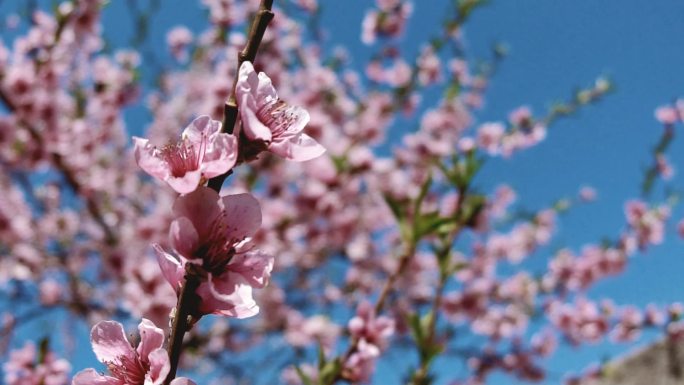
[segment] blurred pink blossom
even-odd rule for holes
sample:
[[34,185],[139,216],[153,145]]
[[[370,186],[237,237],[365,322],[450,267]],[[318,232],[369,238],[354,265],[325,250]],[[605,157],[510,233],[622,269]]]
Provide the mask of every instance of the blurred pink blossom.
[[4,380],[7,385],[66,385],[68,382],[68,374],[71,369],[70,365],[66,360],[57,358],[53,352],[47,351],[41,358],[39,363],[39,353],[33,343],[28,342],[21,348],[10,352],[8,360],[3,364],[2,368],[4,372]]

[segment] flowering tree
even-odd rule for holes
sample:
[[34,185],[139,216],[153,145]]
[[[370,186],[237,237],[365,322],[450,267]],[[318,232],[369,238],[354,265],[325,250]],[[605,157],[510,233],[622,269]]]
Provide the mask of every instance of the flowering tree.
[[[481,121],[477,115],[486,100],[487,86],[506,51],[498,45],[486,59],[470,56],[462,29],[484,0],[450,1],[449,12],[416,58],[408,58],[400,43],[414,8],[430,5],[404,0],[377,0],[365,14],[360,37],[375,53],[360,73],[343,50],[327,50],[316,0],[274,1],[203,0],[209,18],[201,34],[180,26],[169,30],[165,47],[173,61],[164,64],[157,80],[140,74],[148,54],[109,45],[99,19],[112,6],[97,0],[64,1],[51,10],[30,3],[25,18],[11,17],[6,40],[0,42],[0,189],[0,277],[5,314],[0,327],[6,384],[187,384],[216,382],[305,384],[384,383],[375,366],[398,351],[402,377],[408,384],[483,384],[496,371],[530,382],[545,379],[544,358],[553,354],[558,343],[577,345],[605,340],[631,341],[645,328],[656,328],[673,340],[683,334],[682,306],[620,306],[585,294],[597,281],[622,273],[630,257],[664,241],[675,196],[668,191],[658,199],[652,191],[668,184],[674,172],[664,156],[684,115],[684,102],[678,101],[655,110],[664,132],[642,181],[643,196],[626,202],[624,228],[608,238],[583,245],[551,248],[560,214],[596,198],[590,187],[533,212],[523,211],[511,186],[485,187],[479,179],[490,158],[508,158],[542,143],[554,123],[603,98],[612,88],[604,77],[540,114],[523,105],[499,121]],[[89,329],[94,355],[104,366],[89,368],[68,356],[69,345],[83,343],[76,328],[58,328],[38,342],[18,336],[50,317],[62,317]],[[127,112],[143,106],[151,116],[145,131],[127,125]],[[130,4],[143,36],[145,20],[141,3]],[[533,255],[544,255],[543,267],[532,272],[524,262]],[[436,363],[465,360],[462,370]],[[162,5],[151,0],[150,12]],[[139,333],[126,335],[136,324]]]

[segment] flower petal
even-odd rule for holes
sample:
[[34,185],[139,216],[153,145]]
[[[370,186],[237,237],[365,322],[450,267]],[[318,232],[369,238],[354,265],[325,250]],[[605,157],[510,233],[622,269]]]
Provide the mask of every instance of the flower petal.
[[210,136],[219,132],[222,124],[220,121],[213,120],[209,115],[202,115],[193,120],[184,130],[181,137],[188,140],[194,144],[198,144]]
[[204,313],[210,313],[243,319],[258,314],[259,308],[254,300],[252,296],[252,287],[244,283],[242,276],[229,272],[227,272],[218,277],[209,274],[208,282],[204,283],[198,288],[197,293],[202,299],[200,306],[200,311]]
[[179,292],[181,279],[183,279],[184,271],[181,261],[177,258],[170,254],[165,252],[159,244],[153,244],[153,248],[157,257],[157,260],[162,271],[162,273],[165,278],[172,286],[176,292]]
[[[242,126],[244,132],[248,139],[253,140],[260,140],[266,142],[270,142],[272,138],[271,129],[262,123],[256,115],[256,107],[253,109],[249,107],[241,107],[240,111]],[[246,102],[241,102],[243,106],[249,104]],[[248,99],[246,97],[242,99]]]
[[199,245],[199,235],[190,219],[186,217],[179,217],[172,222],[170,228],[170,240],[175,250],[183,256],[189,259],[194,259],[193,253]]
[[262,216],[260,206],[258,200],[248,193],[229,195],[221,198],[224,214],[224,224],[226,228],[226,236],[230,239],[239,241],[254,234],[260,228],[262,221]]
[[167,163],[156,155],[156,148],[146,139],[137,137],[133,137],[134,147],[134,153],[137,164],[146,172],[152,176],[161,180],[165,180],[170,174]]
[[277,99],[277,94],[269,77],[262,72],[257,75],[251,62],[246,61],[241,64],[238,75],[238,80],[236,88],[236,93],[239,98],[247,93],[253,96],[257,101],[262,100],[269,100]]
[[101,321],[94,326],[91,331],[91,341],[94,353],[100,362],[107,363],[120,363],[123,356],[135,361],[135,352],[127,339],[122,325],[115,321]]
[[97,372],[95,369],[89,368],[79,372],[73,377],[72,381],[72,385],[123,385],[123,381],[112,377],[105,376]]
[[273,267],[274,261],[274,257],[258,250],[235,255],[228,266],[228,269],[233,272],[242,276],[250,286],[257,288],[264,288],[268,283]]
[[173,211],[176,217],[186,217],[191,221],[200,239],[206,239],[213,223],[221,211],[218,204],[219,196],[217,192],[207,187],[200,186],[193,192],[189,194],[181,196],[176,200],[173,206]]
[[189,379],[184,377],[179,377],[171,381],[170,385],[196,385],[196,383]]
[[287,159],[300,162],[307,161],[321,156],[326,150],[325,148],[307,134],[301,133],[298,135],[294,136],[282,141],[275,141],[270,144],[269,149],[272,152]]
[[196,170],[188,171],[181,177],[176,177],[169,175],[165,180],[174,190],[180,194],[187,194],[195,191],[200,183],[201,179],[201,169]]
[[221,133],[214,136],[209,144],[207,149],[204,155],[204,159],[201,166],[202,175],[206,178],[211,178],[226,173],[236,164],[238,148],[237,138],[233,135]]
[[149,359],[150,367],[145,382],[150,381],[152,385],[162,385],[170,371],[170,365],[168,353],[164,348],[158,348],[149,353]]
[[151,362],[150,352],[162,347],[164,342],[164,332],[149,320],[143,318],[138,328],[141,340],[137,348],[137,352],[140,358],[144,362]]

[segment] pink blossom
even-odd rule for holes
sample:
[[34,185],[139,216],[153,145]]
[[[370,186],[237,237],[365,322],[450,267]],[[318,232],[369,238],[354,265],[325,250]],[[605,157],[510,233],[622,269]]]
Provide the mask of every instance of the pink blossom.
[[660,176],[665,180],[670,180],[674,174],[674,170],[672,166],[667,159],[664,154],[656,154],[656,168]]
[[325,148],[302,131],[310,119],[309,113],[301,107],[291,106],[279,99],[270,79],[264,72],[256,73],[251,63],[246,61],[240,66],[236,90],[244,134],[250,141],[263,143],[270,151],[285,158],[296,161],[306,161],[317,157],[325,153]]
[[134,137],[136,161],[143,170],[158,179],[166,182],[178,193],[185,194],[193,191],[205,180],[225,173],[233,167],[237,158],[237,139],[232,135],[225,133],[221,133],[221,122],[213,120],[207,115],[196,118],[184,131],[179,142],[167,145],[159,149],[151,144],[148,139]]
[[167,45],[168,45],[172,55],[178,60],[186,60],[187,56],[187,51],[186,49],[190,43],[191,44],[193,39],[193,35],[191,31],[186,27],[182,26],[178,26],[170,30],[167,34]]
[[595,200],[596,200],[597,194],[596,190],[593,188],[589,186],[583,186],[579,191],[579,195],[580,199],[584,202],[591,202]]
[[366,382],[370,379],[375,370],[375,364],[380,355],[380,351],[377,346],[369,343],[362,339],[358,344],[357,349],[355,352],[351,354],[344,364],[343,373],[343,377],[347,380],[353,383]]
[[71,368],[69,364],[66,360],[57,358],[53,352],[47,351],[43,357],[39,360],[39,355],[35,345],[29,342],[25,344],[23,348],[16,350],[10,352],[8,360],[3,364],[2,368],[4,372],[4,380],[7,385],[66,385],[68,382],[68,374]]
[[287,316],[287,328],[285,332],[285,340],[291,345],[295,347],[303,347],[315,343],[319,343],[326,351],[330,351],[340,333],[340,327],[332,322],[328,317],[321,315],[315,315],[311,317],[305,318],[298,312],[292,311]]
[[656,109],[655,114],[656,119],[661,123],[667,125],[671,125],[676,123],[679,119],[679,115],[678,110],[670,106],[661,106]]
[[177,255],[167,253],[158,245],[153,245],[164,275],[178,293],[180,289],[187,263],[192,265],[193,271],[199,271],[203,279],[196,293],[203,299],[198,310],[205,315],[211,313],[240,318],[250,317],[258,313],[259,309],[252,296],[252,288],[262,288],[267,285],[274,262],[273,257],[257,250],[251,250],[248,242],[261,225],[261,213],[258,201],[249,194],[238,194],[221,197],[214,190],[200,186],[196,191],[178,198],[173,207],[175,218],[170,227],[170,238]]
[[512,111],[509,115],[508,119],[511,124],[515,126],[522,127],[527,127],[531,124],[532,120],[532,113],[529,107],[525,106],[522,106]]
[[491,155],[497,155],[501,153],[501,142],[505,133],[505,127],[499,123],[485,123],[478,128],[477,143],[479,147]]
[[363,339],[369,343],[373,344],[381,349],[385,348],[388,338],[394,333],[395,323],[393,319],[383,316],[377,317],[373,308],[369,302],[365,301],[358,306],[356,316],[350,320],[348,326],[350,333],[354,338]]
[[[162,385],[170,370],[170,362],[166,350],[162,348],[164,341],[164,332],[149,320],[143,319],[138,328],[140,335],[140,342],[135,350],[127,339],[122,325],[114,321],[102,321],[95,325],[91,332],[91,341],[93,350],[99,361],[105,364],[112,376],[106,376],[91,368],[77,373],[73,380],[72,385],[91,385],[95,384],[110,385]],[[170,384],[175,385],[186,385],[195,383],[185,378],[177,378]]]
[[664,206],[649,209],[644,201],[635,200],[625,203],[625,212],[629,226],[634,231],[639,247],[643,249],[650,244],[656,245],[663,242],[665,230],[665,222],[670,214],[669,208]]

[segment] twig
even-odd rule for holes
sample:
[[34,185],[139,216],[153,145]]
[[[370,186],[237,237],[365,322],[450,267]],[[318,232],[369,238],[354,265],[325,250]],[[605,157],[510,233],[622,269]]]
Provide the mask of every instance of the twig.
[[173,321],[172,329],[169,342],[170,370],[164,385],[168,385],[175,377],[179,362],[184,335],[189,328],[190,322],[196,312],[196,308],[199,301],[195,292],[200,283],[200,278],[189,272],[185,274],[185,282],[181,290]]

